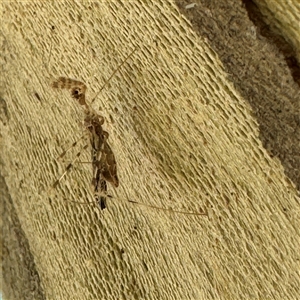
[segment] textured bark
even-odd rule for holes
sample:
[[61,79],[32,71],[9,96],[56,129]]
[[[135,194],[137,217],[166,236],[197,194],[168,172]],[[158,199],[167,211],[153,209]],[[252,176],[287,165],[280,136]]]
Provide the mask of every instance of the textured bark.
[[300,16],[299,18],[300,5],[299,1],[295,0],[284,1],[278,0],[265,0],[261,1],[254,1],[258,7],[264,18],[265,23],[269,25],[274,31],[280,33],[287,41],[293,47],[296,57],[298,61],[298,65],[300,65],[300,27]]
[[[257,122],[252,115],[251,108],[230,77],[207,39],[197,36],[173,2],[93,2],[89,4],[57,1],[53,3],[3,3],[4,22],[1,31],[2,68],[1,93],[1,174],[7,187],[3,200],[5,211],[19,227],[17,239],[28,263],[21,267],[27,269],[12,284],[13,270],[20,267],[20,262],[12,259],[13,240],[9,226],[3,231],[6,248],[4,255],[3,291],[8,299],[19,299],[25,289],[25,298],[40,299],[285,299],[298,299],[299,265],[299,199],[296,188],[285,175],[279,160],[272,158],[262,144]],[[67,92],[50,89],[51,82],[62,75],[87,83],[87,101],[91,101],[107,79],[134,47],[139,48],[113,77],[109,84],[94,101],[93,106],[106,120],[103,126],[110,135],[109,142],[117,160],[120,184],[116,190],[109,186],[109,193],[116,197],[109,200],[104,211],[92,204],[93,198],[91,185],[92,171],[90,164],[77,163],[55,190],[50,187],[89,139],[83,139],[69,151],[63,161],[57,159],[60,153],[83,135],[83,111]],[[193,211],[208,211],[208,217],[178,214],[131,204],[126,199],[176,210]],[[82,163],[90,161],[90,152],[88,148],[81,156]],[[267,71],[269,65],[261,65]]]

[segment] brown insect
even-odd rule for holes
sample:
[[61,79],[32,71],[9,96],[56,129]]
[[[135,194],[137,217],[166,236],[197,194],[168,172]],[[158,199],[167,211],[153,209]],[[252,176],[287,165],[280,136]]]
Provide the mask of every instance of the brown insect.
[[[85,98],[86,86],[83,82],[65,77],[60,77],[58,80],[52,83],[52,87],[55,88],[66,89],[70,91],[72,97],[85,107],[85,113],[84,126],[88,129],[90,138],[93,175],[92,183],[94,187],[94,193],[96,200],[99,204],[101,209],[107,208],[106,207],[107,182],[109,182],[118,188],[119,182],[117,172],[116,160],[111,148],[107,142],[109,134],[103,130],[102,126],[104,122],[104,118],[87,105]],[[72,164],[71,162],[66,169],[71,168]],[[62,177],[55,183],[56,186]],[[76,157],[79,157],[79,152]]]
[[[102,126],[104,122],[104,118],[95,112],[86,102],[86,93],[87,87],[83,82],[65,77],[61,77],[52,83],[52,88],[62,89],[66,89],[70,91],[72,97],[81,105],[85,107],[85,116],[84,123],[89,132],[91,146],[92,148],[91,152],[93,173],[92,183],[94,187],[94,193],[97,203],[99,203],[101,209],[106,208],[107,182],[109,182],[116,187],[118,187],[119,183],[117,172],[116,160],[113,152],[107,141],[109,134],[103,130]],[[111,75],[91,102],[92,104],[105,86],[120,68],[133,54],[137,48],[135,48]],[[54,189],[58,185],[61,180],[72,167],[74,163],[80,156],[80,152],[78,152],[75,158],[67,167],[63,174],[53,185]],[[64,151],[60,156],[61,158],[67,153]],[[76,141],[71,147],[75,146],[77,143]],[[87,148],[87,145],[83,148]]]
[[[83,82],[65,77],[61,77],[52,83],[52,88],[65,89],[70,91],[72,97],[81,105],[85,107],[85,114],[84,125],[88,131],[91,147],[91,152],[93,175],[92,182],[94,189],[94,196],[101,209],[106,209],[106,198],[111,196],[107,194],[107,182],[118,188],[119,180],[117,174],[117,167],[115,157],[113,152],[107,141],[109,136],[108,132],[104,131],[102,127],[104,123],[104,117],[96,113],[86,102],[86,93],[87,87]],[[139,205],[141,205],[156,209],[190,215],[207,215],[207,213],[197,212],[185,212],[162,208],[138,202],[131,200],[127,200],[130,202]],[[67,167],[65,171],[62,175],[53,185],[54,189],[58,185],[61,180],[72,167],[74,163],[80,156],[80,152],[78,152],[75,158]],[[101,89],[91,102],[92,103],[116,72],[136,50],[135,48],[127,57],[120,66],[116,69],[105,83]],[[59,157],[63,157],[68,150],[65,150]],[[75,146],[79,141],[75,141],[70,148]],[[89,145],[85,145],[82,149],[86,149]]]

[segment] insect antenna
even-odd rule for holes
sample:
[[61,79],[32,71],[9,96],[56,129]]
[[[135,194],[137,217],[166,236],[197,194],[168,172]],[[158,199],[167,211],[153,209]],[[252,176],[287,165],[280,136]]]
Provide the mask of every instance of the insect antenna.
[[94,97],[91,102],[91,104],[92,104],[105,87],[116,73],[125,63],[135,52],[137,50],[136,46],[131,53],[127,56],[119,66],[115,69],[107,80],[105,80],[105,82],[101,88],[98,92]]
[[176,210],[160,207],[159,207],[152,205],[135,201],[133,200],[128,199],[127,201],[134,204],[151,208],[153,209],[166,211],[172,213],[180,214],[191,215],[197,215],[208,216],[208,213],[206,212],[188,212],[184,211]]

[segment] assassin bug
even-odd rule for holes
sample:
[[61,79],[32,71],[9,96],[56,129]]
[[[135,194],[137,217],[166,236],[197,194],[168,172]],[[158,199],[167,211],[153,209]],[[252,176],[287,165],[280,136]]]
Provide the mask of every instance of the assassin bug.
[[[119,184],[119,180],[117,174],[117,169],[115,157],[113,152],[107,141],[109,134],[103,130],[102,126],[104,122],[104,118],[93,110],[86,102],[86,86],[83,82],[65,77],[61,77],[52,83],[52,88],[65,89],[70,91],[73,98],[78,101],[79,104],[85,107],[85,113],[84,126],[88,129],[90,137],[90,141],[92,148],[91,152],[93,173],[92,183],[94,187],[94,196],[101,209],[106,208],[107,182],[109,182],[117,188]],[[121,67],[133,54],[137,48],[134,49],[111,75],[91,102],[91,105],[96,98],[114,75]],[[60,181],[71,168],[74,161],[68,165],[63,175],[55,182],[53,186],[56,187]],[[75,160],[79,158],[80,152],[76,156]],[[66,151],[60,156],[62,157],[66,152]],[[75,146],[77,142],[73,144]]]
[[[118,188],[119,180],[117,174],[117,167],[115,157],[113,152],[107,141],[109,136],[108,132],[104,131],[102,127],[104,120],[103,116],[96,113],[86,102],[86,94],[87,87],[83,82],[65,77],[61,77],[52,83],[52,88],[62,89],[66,89],[70,91],[71,95],[79,104],[85,108],[85,113],[84,124],[89,133],[90,138],[93,175],[92,183],[94,188],[94,194],[96,201],[102,210],[106,208],[106,197],[113,197],[107,194],[107,182]],[[129,199],[128,202],[153,208],[171,212],[192,215],[207,215],[207,213],[186,212],[167,209],[137,202]],[[136,50],[136,47],[126,58],[122,63],[111,75],[91,102],[91,105],[100,93],[113,76]],[[80,151],[73,161],[69,164],[61,177],[54,183],[53,187],[56,187],[64,176],[71,168],[75,160],[79,159]],[[68,149],[62,153],[60,157],[64,156]],[[78,141],[71,146],[71,147],[75,146]],[[83,148],[86,149],[87,145]]]
[[[83,82],[63,77],[60,78],[52,83],[52,88],[57,88],[70,90],[71,96],[79,102],[79,104],[85,106],[85,115],[84,124],[89,133],[91,146],[91,151],[93,174],[92,183],[94,187],[94,193],[96,200],[99,204],[101,209],[106,208],[106,199],[105,195],[107,194],[107,182],[109,182],[118,188],[119,182],[117,174],[116,160],[111,148],[108,143],[108,132],[104,131],[102,127],[104,122],[104,118],[87,105],[85,98],[86,85]],[[56,186],[62,178],[62,176],[54,185]],[[70,164],[66,167],[70,169],[72,164]]]

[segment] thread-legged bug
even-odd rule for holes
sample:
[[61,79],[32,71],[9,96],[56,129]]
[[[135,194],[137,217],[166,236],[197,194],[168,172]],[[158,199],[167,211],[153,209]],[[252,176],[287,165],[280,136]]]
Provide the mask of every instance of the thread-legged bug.
[[[81,105],[85,107],[85,115],[84,124],[89,133],[91,148],[91,152],[93,175],[92,183],[94,188],[94,196],[101,209],[106,208],[107,182],[108,182],[118,188],[119,180],[117,174],[117,167],[115,157],[113,152],[107,141],[109,134],[103,130],[102,126],[104,122],[104,118],[93,110],[92,107],[87,104],[86,99],[86,93],[87,87],[83,82],[65,77],[61,77],[52,83],[52,88],[65,89],[70,91],[72,97]],[[91,102],[91,105],[105,86],[120,68],[133,54],[136,50],[136,47],[134,49],[111,75]],[[56,186],[67,172],[71,169],[72,163],[67,166],[65,173],[53,184]],[[77,154],[75,160],[81,155]],[[76,145],[77,142],[73,143]]]
[[[104,122],[104,118],[96,113],[92,108],[90,108],[86,102],[85,97],[86,85],[82,82],[64,77],[60,77],[58,80],[52,83],[52,87],[55,88],[67,89],[71,91],[71,96],[79,102],[79,104],[85,106],[85,115],[84,124],[89,133],[91,148],[91,156],[92,160],[91,162],[93,170],[93,177],[92,182],[94,189],[94,194],[97,202],[98,202],[101,209],[106,208],[106,199],[105,195],[107,194],[107,182],[109,182],[118,188],[119,182],[117,172],[116,160],[111,148],[108,143],[108,132],[104,131],[102,127]],[[69,164],[67,168],[71,169],[71,164]],[[59,183],[56,180],[56,185]]]
[[[93,110],[86,101],[86,93],[87,87],[83,82],[65,77],[61,77],[52,83],[52,88],[65,89],[70,91],[71,95],[80,105],[84,106],[85,117],[84,122],[85,127],[88,131],[91,148],[91,161],[93,172],[92,182],[94,190],[94,196],[101,209],[106,208],[106,197],[112,197],[107,194],[107,181],[115,187],[118,187],[119,183],[117,172],[117,167],[115,157],[113,152],[107,141],[109,136],[108,132],[104,131],[102,127],[104,123],[104,118]],[[193,215],[207,215],[207,213],[197,212],[185,212],[172,210],[141,203],[131,200],[126,200],[134,204],[143,205],[152,208],[177,213]],[[91,102],[92,103],[112,77],[125,62],[135,51],[137,49],[134,49],[123,62],[112,74],[102,87],[101,89]],[[61,177],[55,182],[53,186],[56,187],[60,181],[71,168],[75,160],[79,159],[80,153],[78,153],[73,161],[69,164]],[[78,143],[76,142],[71,146],[74,146]],[[67,152],[64,151],[61,157]],[[83,148],[87,148],[87,145]]]

